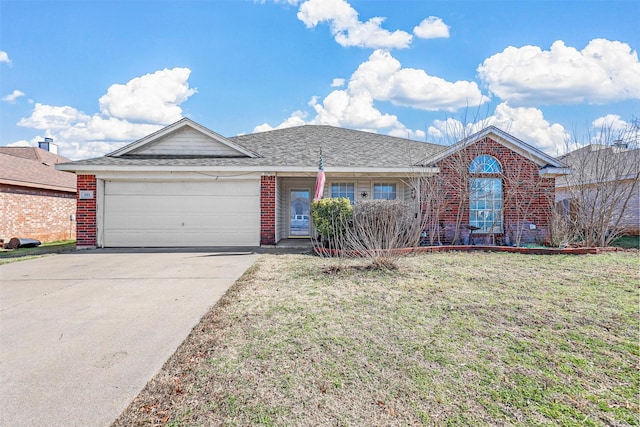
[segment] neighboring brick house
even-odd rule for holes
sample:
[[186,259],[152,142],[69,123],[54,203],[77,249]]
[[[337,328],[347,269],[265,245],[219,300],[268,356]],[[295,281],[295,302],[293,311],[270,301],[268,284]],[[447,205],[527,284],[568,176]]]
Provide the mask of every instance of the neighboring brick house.
[[[398,199],[411,202],[419,215],[428,193],[422,185],[431,177],[443,177],[449,194],[442,195],[446,203],[438,220],[443,226],[443,240],[452,239],[456,227],[461,229],[458,241],[468,241],[470,228],[478,240],[489,237],[493,240],[506,243],[515,228],[526,229],[522,241],[548,240],[555,177],[567,172],[564,164],[497,128],[490,127],[451,146],[446,146],[328,126],[302,126],[226,138],[186,118],[103,157],[59,165],[58,170],[73,171],[78,175],[78,246],[107,247],[246,246],[273,245],[285,238],[307,238],[315,233],[309,214],[321,152],[326,174],[324,197],[347,197],[354,203],[370,199]],[[471,198],[463,199],[451,189],[456,187],[451,159],[462,154],[470,155],[463,168],[476,168],[467,178],[469,185],[491,184],[491,191],[474,191]],[[527,215],[516,215],[522,204],[527,206]]]
[[568,216],[585,227],[597,225],[601,220],[609,224],[602,224],[618,234],[640,235],[640,148],[632,148],[620,141],[613,145],[590,144],[572,151],[559,158],[573,169],[573,173],[557,180],[555,199],[559,208]]
[[70,160],[40,148],[28,147],[0,147],[0,238],[7,240],[14,237],[36,239],[44,242],[75,239],[76,230],[76,178],[73,174],[56,170],[56,164],[66,162]]

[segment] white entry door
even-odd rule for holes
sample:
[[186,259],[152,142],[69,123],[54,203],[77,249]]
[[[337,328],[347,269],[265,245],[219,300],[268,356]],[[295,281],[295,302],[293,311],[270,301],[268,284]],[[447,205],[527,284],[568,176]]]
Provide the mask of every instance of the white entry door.
[[310,190],[290,190],[290,222],[289,237],[310,237]]

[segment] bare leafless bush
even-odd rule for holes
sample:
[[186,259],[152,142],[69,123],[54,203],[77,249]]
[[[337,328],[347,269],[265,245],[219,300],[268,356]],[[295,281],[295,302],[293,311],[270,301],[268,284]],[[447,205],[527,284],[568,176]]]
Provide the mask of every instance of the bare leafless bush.
[[638,195],[640,172],[639,125],[637,120],[622,129],[616,129],[609,125],[604,126],[594,135],[588,135],[585,144],[572,143],[579,147],[560,158],[572,168],[572,174],[559,180],[556,196],[566,235],[586,246],[608,246],[612,241],[632,228],[638,229]]
[[397,200],[372,200],[357,203],[354,207],[352,225],[345,237],[345,248],[351,252],[370,259],[373,267],[392,269],[396,268],[396,261],[407,253],[407,248],[412,248],[419,245],[422,228],[420,216],[415,213],[413,207],[408,203]]

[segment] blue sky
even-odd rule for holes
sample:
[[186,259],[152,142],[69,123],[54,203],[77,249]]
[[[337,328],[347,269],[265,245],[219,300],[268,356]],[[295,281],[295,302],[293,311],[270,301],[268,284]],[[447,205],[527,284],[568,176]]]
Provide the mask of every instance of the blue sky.
[[398,0],[130,1],[0,1],[0,145],[36,145],[43,137],[53,137],[61,155],[76,159],[103,155],[186,116],[222,135],[228,136],[302,124],[329,124],[445,144],[464,121],[472,131],[491,123],[553,155],[562,151],[566,139],[575,134],[581,137],[604,125],[619,128],[640,115],[640,64],[638,60],[640,1],[448,1]]

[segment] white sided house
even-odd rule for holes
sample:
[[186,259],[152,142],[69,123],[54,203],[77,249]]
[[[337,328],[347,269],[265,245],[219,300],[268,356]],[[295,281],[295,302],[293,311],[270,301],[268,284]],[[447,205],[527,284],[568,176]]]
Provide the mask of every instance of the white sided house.
[[[274,245],[284,238],[309,238],[314,232],[310,211],[321,152],[326,176],[323,197],[348,197],[353,203],[370,199],[396,199],[412,201],[421,190],[415,186],[415,178],[432,176],[441,172],[437,164],[450,147],[329,126],[303,126],[226,138],[186,118],[102,157],[57,165],[58,170],[73,171],[78,177],[77,246],[118,247],[194,247]],[[551,188],[555,188],[555,177],[565,165],[496,128],[487,128],[478,134],[478,141],[491,140],[499,150],[486,152],[500,161],[501,152],[512,153],[509,159],[521,157],[536,170],[535,179],[549,179]],[[471,136],[465,140],[462,149],[474,141]],[[509,160],[505,157],[504,166],[509,167]]]

